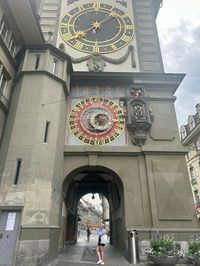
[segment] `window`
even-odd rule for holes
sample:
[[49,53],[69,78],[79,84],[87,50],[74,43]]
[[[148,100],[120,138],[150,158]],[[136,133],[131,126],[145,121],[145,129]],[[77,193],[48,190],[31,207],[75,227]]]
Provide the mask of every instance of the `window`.
[[195,168],[191,167],[189,168],[191,181],[192,184],[196,184],[197,183],[195,174],[194,169]]
[[192,119],[189,123],[190,130],[192,130],[195,126],[194,121]]
[[184,139],[185,138],[187,134],[186,135],[186,130],[184,130],[186,129],[182,130],[182,139]]
[[21,167],[22,159],[17,159],[17,164],[15,177],[14,184],[17,185],[18,183],[19,176]]
[[48,133],[49,129],[50,121],[46,121],[46,124],[44,138],[44,143],[47,143]]
[[6,25],[4,20],[2,20],[0,26],[0,34],[4,41],[8,40],[7,39],[8,33],[9,31],[7,25]]
[[3,71],[0,73],[0,93],[3,94],[4,94],[5,89],[7,84],[7,79]]
[[52,70],[53,74],[57,74],[58,61],[55,57],[53,63],[53,72]]
[[12,32],[7,25],[4,19],[3,18],[0,24],[0,35],[9,51],[12,56],[14,57],[16,52],[16,43],[12,34]]
[[198,189],[195,189],[194,191],[194,195],[196,203],[198,203],[200,200]]
[[12,56],[15,56],[16,48],[16,44],[13,38],[13,36],[10,40],[9,47],[8,48]]
[[183,140],[187,135],[186,126],[184,125],[182,125],[180,129],[181,140]]
[[198,141],[195,141],[194,145],[195,144],[196,153],[197,152],[199,152],[200,150],[200,140],[196,140]]
[[0,62],[0,98],[1,104],[2,104],[7,108],[8,108],[10,96],[11,94],[11,86],[8,86],[9,77],[6,72],[3,65]]
[[35,69],[36,71],[39,67],[40,59],[40,55],[36,55]]

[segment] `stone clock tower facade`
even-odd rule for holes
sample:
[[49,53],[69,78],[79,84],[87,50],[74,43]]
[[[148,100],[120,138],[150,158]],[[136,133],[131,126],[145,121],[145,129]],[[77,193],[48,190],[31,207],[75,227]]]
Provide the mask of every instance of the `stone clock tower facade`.
[[[181,74],[169,74],[164,72],[156,26],[156,18],[161,2],[160,0],[44,0],[38,2],[41,28],[46,42],[27,45],[18,53],[17,58],[19,67],[17,76],[14,81],[14,90],[12,102],[1,148],[1,202],[1,208],[8,210],[16,210],[20,218],[19,241],[16,245],[16,265],[34,265],[55,259],[63,249],[66,242],[76,242],[77,228],[77,205],[80,198],[87,193],[100,193],[107,198],[110,208],[110,219],[111,243],[122,249],[127,249],[128,230],[136,229],[138,233],[140,255],[144,254],[145,243],[155,231],[177,232],[183,241],[191,230],[197,231],[198,226],[192,206],[192,197],[188,181],[184,155],[187,151],[181,146],[174,107],[174,94],[185,75]],[[34,256],[29,252],[34,245]]]

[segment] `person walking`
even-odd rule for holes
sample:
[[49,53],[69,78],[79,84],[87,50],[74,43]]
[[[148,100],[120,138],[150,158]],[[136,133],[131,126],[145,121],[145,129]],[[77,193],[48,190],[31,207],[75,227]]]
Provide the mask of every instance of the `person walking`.
[[96,252],[99,260],[98,260],[97,264],[105,265],[104,264],[104,247],[106,243],[107,239],[106,231],[105,226],[102,222],[98,229],[96,229],[98,237],[98,241],[96,249]]
[[87,240],[89,243],[90,239],[91,231],[88,225],[87,230]]

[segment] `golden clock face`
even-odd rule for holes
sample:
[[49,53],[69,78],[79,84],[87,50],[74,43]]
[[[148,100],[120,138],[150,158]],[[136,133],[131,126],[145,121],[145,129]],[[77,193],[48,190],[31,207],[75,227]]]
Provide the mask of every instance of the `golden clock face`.
[[83,52],[90,53],[98,53],[102,54],[114,52],[122,48],[131,42],[134,32],[134,28],[132,20],[129,15],[120,9],[116,7],[106,4],[96,2],[94,3],[87,3],[76,7],[69,12],[65,13],[60,23],[60,33],[64,42],[74,48]]
[[109,144],[119,137],[124,129],[125,123],[124,115],[123,111],[116,103],[111,100],[105,98],[99,97],[91,97],[83,100],[78,103],[72,108],[69,118],[69,125],[72,132],[75,137],[86,144],[95,145],[102,145]]

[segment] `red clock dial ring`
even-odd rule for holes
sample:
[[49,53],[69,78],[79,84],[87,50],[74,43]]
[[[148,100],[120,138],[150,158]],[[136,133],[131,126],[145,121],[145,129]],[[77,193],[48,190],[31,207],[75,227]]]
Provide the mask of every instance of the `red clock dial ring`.
[[112,142],[119,137],[124,129],[125,123],[123,110],[113,101],[105,98],[99,97],[91,97],[83,100],[76,104],[71,110],[69,122],[70,128],[74,136],[84,143],[92,145],[103,145],[108,144]]

